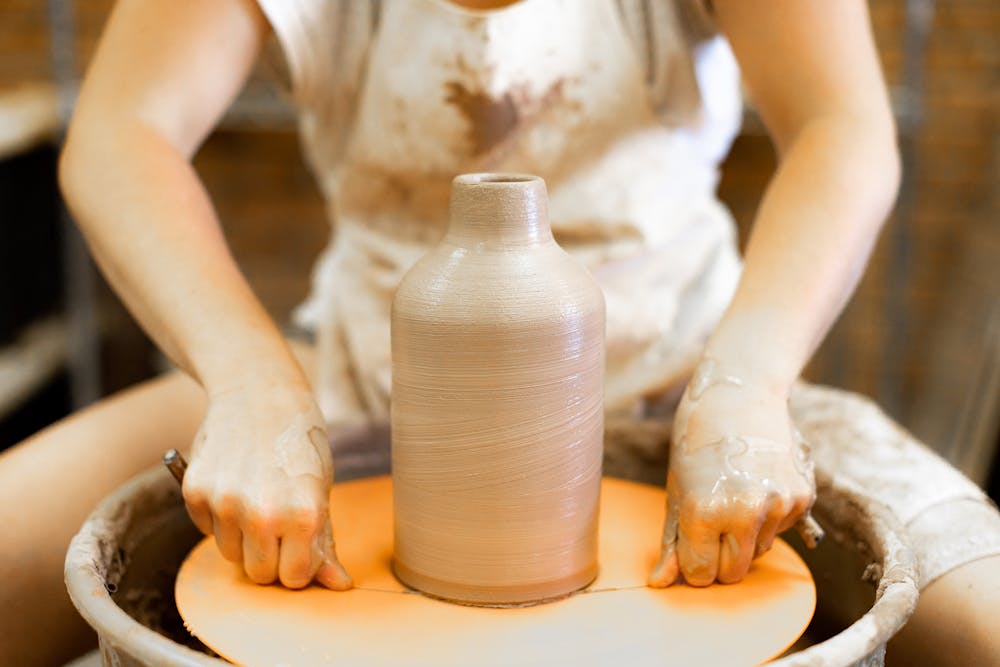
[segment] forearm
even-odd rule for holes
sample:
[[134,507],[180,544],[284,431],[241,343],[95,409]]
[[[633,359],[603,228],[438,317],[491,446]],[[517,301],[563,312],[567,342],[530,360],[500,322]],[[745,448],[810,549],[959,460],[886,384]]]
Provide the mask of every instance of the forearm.
[[808,123],[788,145],[759,209],[745,255],[744,274],[731,304],[708,344],[706,354],[782,391],[794,381],[842,309],[861,276],[879,230],[894,200],[899,178],[898,160],[891,124],[846,115],[822,117]]
[[117,118],[114,123],[88,124],[86,119],[70,133],[59,174],[66,199],[105,275],[138,320],[168,356],[213,393],[253,380],[305,381],[284,340],[244,280],[228,251],[209,200],[187,157],[150,127],[138,120]]
[[[892,117],[871,34],[865,0],[771,0],[767,2],[713,0],[714,16],[739,61],[746,89],[781,155],[780,163],[761,203],[745,256],[744,272],[731,304],[706,346],[705,359],[680,403],[674,421],[668,489],[668,504],[661,560],[649,578],[652,585],[669,585],[681,571],[690,584],[740,580],[754,558],[768,549],[776,535],[793,525],[801,525],[808,544],[823,533],[807,513],[815,497],[815,482],[806,446],[796,434],[787,405],[791,385],[843,306],[857,282],[895,194],[899,172]],[[686,517],[680,503],[694,508]]]

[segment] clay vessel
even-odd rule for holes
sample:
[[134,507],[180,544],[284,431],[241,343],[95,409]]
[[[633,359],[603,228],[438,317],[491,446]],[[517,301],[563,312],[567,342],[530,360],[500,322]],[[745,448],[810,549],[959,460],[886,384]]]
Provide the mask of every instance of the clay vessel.
[[392,308],[392,385],[391,418],[395,550],[394,569],[401,582],[433,596],[468,604],[491,605],[527,604],[564,596],[587,585],[597,574],[597,527],[603,439],[604,303],[602,292],[585,268],[555,244],[549,225],[545,181],[528,175],[478,174],[459,176],[452,183],[450,224],[444,239],[403,276]]

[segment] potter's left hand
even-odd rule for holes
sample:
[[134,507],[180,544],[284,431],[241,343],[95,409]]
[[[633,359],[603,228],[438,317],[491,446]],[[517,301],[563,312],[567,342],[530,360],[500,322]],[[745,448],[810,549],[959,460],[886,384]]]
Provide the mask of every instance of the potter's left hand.
[[682,574],[686,583],[696,586],[738,582],[745,576],[753,559],[769,549],[776,535],[806,518],[818,539],[822,533],[807,514],[815,498],[815,483],[807,449],[790,420],[786,392],[754,384],[750,379],[728,374],[713,359],[706,359],[700,366],[678,406],[673,429],[667,485],[667,510],[661,557],[647,581],[653,587],[669,586]]
[[207,535],[214,535],[219,551],[228,560],[242,565],[250,581],[264,585],[279,581],[288,588],[302,588],[314,581],[333,590],[347,590],[353,583],[337,558],[329,518],[328,496],[333,477],[333,467],[323,419],[304,380],[268,380],[249,382],[212,394],[207,415],[192,447],[191,461],[183,482],[183,495],[193,522]]

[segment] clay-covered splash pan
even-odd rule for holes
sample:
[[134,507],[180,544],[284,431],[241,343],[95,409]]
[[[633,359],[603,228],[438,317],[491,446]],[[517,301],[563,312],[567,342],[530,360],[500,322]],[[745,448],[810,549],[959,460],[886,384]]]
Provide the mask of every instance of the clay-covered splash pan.
[[176,584],[177,605],[192,633],[220,654],[238,664],[303,666],[340,665],[662,665],[753,665],[779,655],[801,635],[815,611],[815,589],[809,569],[784,541],[755,563],[747,578],[738,585],[697,589],[681,585],[657,591],[644,586],[645,576],[657,556],[664,501],[662,488],[605,478],[602,488],[600,532],[600,576],[585,591],[555,602],[529,607],[499,609],[462,606],[433,599],[407,589],[391,573],[392,539],[392,502],[390,477],[377,477],[336,485],[330,497],[341,559],[354,577],[358,588],[344,594],[313,587],[300,591],[253,585],[237,566],[223,560],[212,540],[201,541],[181,567]]
[[[224,667],[228,663],[210,654],[185,631],[174,604],[174,585],[180,565],[200,539],[184,508],[179,486],[161,464],[121,486],[95,509],[73,540],[66,557],[66,584],[74,604],[100,638],[103,664],[108,667]],[[818,496],[814,511],[829,536],[816,550],[808,550],[792,535],[789,539],[814,575],[818,591],[817,611],[806,635],[772,665],[776,667],[810,667],[819,664],[835,667],[879,667],[884,664],[885,644],[906,621],[917,600],[915,559],[906,534],[888,508],[861,495],[842,479],[817,472]],[[342,453],[338,460],[338,478],[355,479],[388,472],[388,460],[370,463]],[[347,534],[352,528],[342,513],[337,515],[338,538],[343,551],[354,549]],[[352,572],[363,586],[368,574],[350,554]],[[395,642],[394,628],[386,622],[382,642]],[[715,637],[718,642],[727,641],[724,627]],[[643,539],[655,539],[657,529]]]

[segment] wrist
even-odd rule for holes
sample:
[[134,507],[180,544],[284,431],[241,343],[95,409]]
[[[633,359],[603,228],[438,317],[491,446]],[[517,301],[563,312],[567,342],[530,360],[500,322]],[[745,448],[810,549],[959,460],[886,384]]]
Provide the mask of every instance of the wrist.
[[234,393],[265,395],[277,392],[283,394],[311,396],[311,391],[306,375],[283,338],[274,341],[243,341],[227,350],[215,354],[199,368],[198,378],[211,399]]
[[715,402],[725,396],[740,403],[752,402],[758,404],[786,403],[789,397],[792,384],[765,372],[736,362],[728,358],[718,358],[707,351],[699,360],[688,383],[684,398],[693,405],[699,403],[702,397],[711,394]]
[[698,368],[707,363],[714,364],[718,372],[731,376],[748,386],[787,396],[801,371],[801,364],[797,359],[793,345],[752,327],[721,323],[705,346]]
[[764,391],[770,394],[781,395],[787,398],[798,375],[768,364],[764,361],[738,351],[722,349],[716,347],[706,348],[696,367],[695,376],[706,373],[706,368],[712,368],[710,372],[719,376],[730,378],[734,384]]

